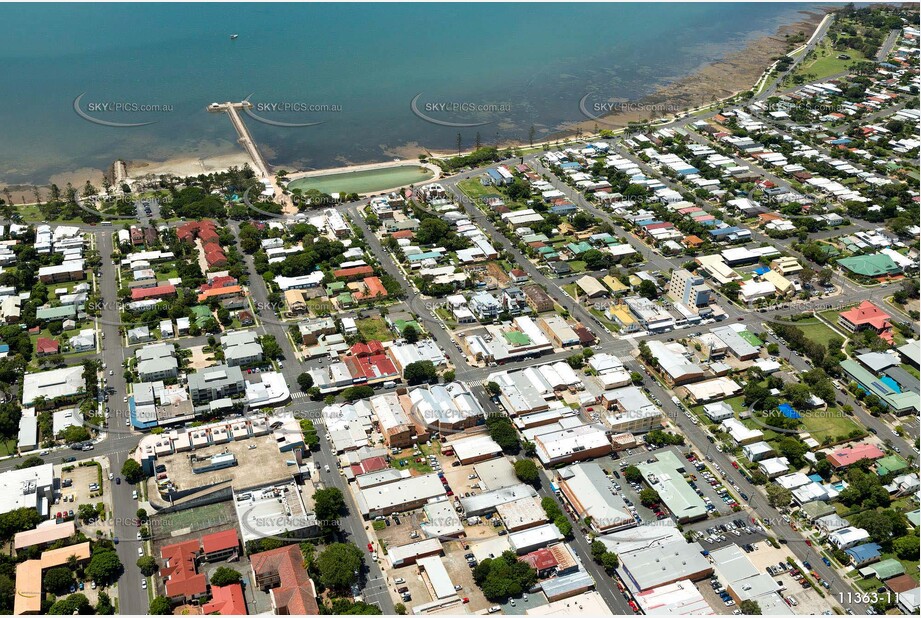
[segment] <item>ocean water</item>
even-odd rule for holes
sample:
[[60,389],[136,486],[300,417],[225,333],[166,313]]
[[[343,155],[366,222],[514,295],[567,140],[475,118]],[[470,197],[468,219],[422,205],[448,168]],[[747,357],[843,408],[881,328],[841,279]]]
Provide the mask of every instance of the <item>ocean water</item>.
[[[44,182],[53,174],[84,168],[104,169],[115,159],[160,161],[185,156],[204,156],[236,151],[236,136],[226,115],[206,113],[208,103],[249,98],[262,121],[244,117],[270,164],[293,169],[315,169],[384,160],[414,152],[409,143],[444,150],[454,149],[459,132],[464,148],[472,145],[478,132],[483,144],[505,139],[527,140],[532,125],[537,138],[559,130],[565,123],[584,119],[578,101],[591,92],[592,101],[635,100],[802,17],[800,12],[816,6],[804,3],[572,4],[227,4],[2,4],[0,10],[4,33],[0,40],[4,97],[0,110],[0,182]],[[90,122],[74,112],[75,99],[82,94],[78,107],[91,117],[110,123],[156,122],[145,126],[118,127]],[[416,115],[410,104],[417,95]]]

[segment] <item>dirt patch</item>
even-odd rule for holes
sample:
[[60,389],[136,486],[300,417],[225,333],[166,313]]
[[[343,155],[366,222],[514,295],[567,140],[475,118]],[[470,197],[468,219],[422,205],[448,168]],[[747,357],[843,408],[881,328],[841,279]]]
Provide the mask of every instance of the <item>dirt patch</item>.
[[201,369],[209,367],[215,364],[215,363],[212,353],[204,351],[205,346],[197,346],[188,348],[191,354],[189,367],[196,369]]
[[496,280],[499,285],[503,286],[510,281],[510,278],[500,264],[496,262],[488,262],[486,265],[488,275]]

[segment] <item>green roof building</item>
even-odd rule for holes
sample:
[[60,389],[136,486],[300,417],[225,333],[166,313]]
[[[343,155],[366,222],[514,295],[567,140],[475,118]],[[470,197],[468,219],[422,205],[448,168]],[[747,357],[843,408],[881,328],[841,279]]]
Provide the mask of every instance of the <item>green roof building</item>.
[[859,386],[867,392],[876,395],[884,405],[891,409],[895,414],[903,414],[911,411],[918,412],[919,408],[918,394],[910,391],[904,392],[898,392],[865,369],[854,360],[848,359],[841,362],[840,366],[849,377],[857,382]]
[[62,320],[70,318],[72,319],[76,317],[77,313],[76,305],[65,305],[64,306],[40,308],[36,310],[36,319],[40,320],[49,321]]
[[876,461],[876,471],[879,476],[884,476],[890,473],[900,472],[908,467],[908,463],[898,455],[889,455]]
[[354,299],[351,293],[341,293],[336,298],[337,302],[340,307],[345,307],[354,305]]
[[861,277],[874,278],[884,277],[897,275],[902,273],[902,269],[888,256],[883,254],[874,254],[872,255],[864,255],[838,259],[838,264],[852,273]]
[[592,248],[590,244],[584,241],[577,243],[570,243],[565,246],[569,251],[575,255],[579,255],[588,251]]
[[865,577],[875,577],[882,581],[905,573],[904,566],[897,560],[893,558],[887,558],[870,566],[859,569],[859,573]]
[[202,305],[197,305],[190,308],[196,324],[200,327],[203,327],[207,320],[214,317],[209,307]]
[[326,288],[327,296],[333,297],[343,292],[346,288],[346,282],[337,281],[327,285]]
[[738,335],[754,347],[759,348],[763,346],[764,342],[751,332],[747,330],[739,331]]

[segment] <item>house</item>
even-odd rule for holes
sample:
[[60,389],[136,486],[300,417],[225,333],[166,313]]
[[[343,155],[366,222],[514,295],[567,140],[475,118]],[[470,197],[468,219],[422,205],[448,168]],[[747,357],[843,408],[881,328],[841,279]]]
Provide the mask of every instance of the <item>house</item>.
[[59,353],[59,344],[56,340],[44,337],[39,337],[36,343],[36,356],[45,356],[57,354]]
[[250,555],[254,586],[269,592],[275,614],[284,615],[319,615],[315,587],[304,566],[303,556],[298,545],[288,545],[279,548]]
[[893,341],[892,326],[889,315],[867,299],[855,307],[839,314],[838,325],[852,333],[870,329],[877,333],[880,337],[890,343]]
[[152,340],[152,338],[149,327],[145,326],[140,326],[128,330],[127,335],[129,344],[133,344],[146,342]]
[[200,542],[196,539],[165,546],[161,550],[161,560],[163,565],[160,570],[160,577],[164,579],[165,596],[174,601],[190,601],[206,596],[208,589],[208,583],[205,573],[198,573],[196,566],[196,559],[200,550]]
[[575,282],[579,289],[581,289],[584,294],[590,298],[594,298],[607,295],[607,288],[603,285],[595,278],[586,274]]
[[861,442],[863,443],[851,444],[827,453],[826,458],[835,469],[845,468],[858,462],[864,460],[874,461],[884,457],[886,454],[875,445],[869,442]]

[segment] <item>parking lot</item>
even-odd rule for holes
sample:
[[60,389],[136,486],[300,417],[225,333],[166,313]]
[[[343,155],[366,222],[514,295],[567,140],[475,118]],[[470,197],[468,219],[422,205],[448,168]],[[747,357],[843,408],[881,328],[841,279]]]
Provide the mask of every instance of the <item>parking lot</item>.
[[712,519],[689,524],[685,527],[693,532],[694,540],[699,542],[701,546],[710,551],[733,544],[737,545],[748,551],[744,546],[753,545],[764,539],[765,535],[762,529],[751,521],[745,512],[739,512]]

